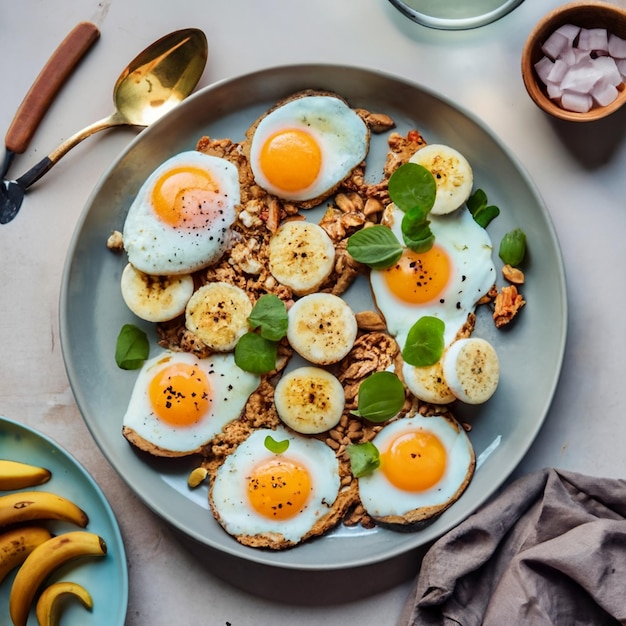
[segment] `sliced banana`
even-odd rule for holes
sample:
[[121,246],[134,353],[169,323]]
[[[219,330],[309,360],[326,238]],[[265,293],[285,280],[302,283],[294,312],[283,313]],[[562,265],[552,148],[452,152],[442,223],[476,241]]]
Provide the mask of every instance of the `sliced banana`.
[[442,215],[453,212],[464,204],[470,196],[473,185],[473,171],[467,159],[458,151],[448,146],[440,144],[429,144],[415,152],[409,161],[423,166],[433,174],[436,184],[436,195],[435,202],[431,210],[432,215]]
[[123,299],[130,310],[140,318],[150,322],[163,322],[173,319],[184,312],[186,305],[194,290],[194,283],[191,275],[164,276],[148,275],[136,269],[130,262],[123,270],[121,280],[121,290]]
[[331,239],[323,228],[316,224],[303,221],[291,221],[282,225],[270,240],[268,252],[269,256],[269,268],[271,273],[278,282],[292,289],[295,295],[304,295],[314,292],[333,271],[335,259],[335,249]]
[[403,379],[407,387],[416,398],[428,403],[440,405],[452,403],[456,400],[456,396],[451,391],[444,377],[441,361],[440,361],[431,366],[417,367],[403,362],[402,375]]
[[214,351],[223,352],[233,350],[238,340],[248,329],[248,319],[252,311],[252,304],[248,295],[240,288],[225,282],[207,283],[198,289],[188,301],[185,312],[186,328],[200,339],[203,343]]
[[498,386],[499,378],[499,361],[496,351],[489,342],[481,338],[467,338],[458,340],[452,344],[443,357],[443,371],[447,384],[454,395],[460,400],[468,404],[480,404],[487,401],[493,394]]
[[322,368],[310,366],[302,366],[284,374],[276,386],[274,397],[275,406],[279,416],[284,423],[297,432],[305,434],[318,434],[334,428],[340,421],[345,405],[345,393],[342,384],[333,374]]
[[314,293],[301,298],[288,310],[288,320],[287,339],[294,350],[309,362],[319,365],[328,365],[339,361],[346,356],[351,349],[356,338],[358,328],[355,315],[348,304],[341,298],[329,293]]

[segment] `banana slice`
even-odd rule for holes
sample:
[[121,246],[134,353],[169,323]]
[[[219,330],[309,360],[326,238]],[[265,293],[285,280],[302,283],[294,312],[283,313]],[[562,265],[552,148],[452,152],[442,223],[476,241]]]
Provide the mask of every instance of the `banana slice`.
[[319,365],[328,365],[339,361],[346,356],[351,349],[356,338],[358,328],[355,315],[348,304],[341,298],[329,293],[314,293],[303,297],[296,301],[288,311],[288,320],[287,339],[294,350],[309,362]]
[[402,371],[402,377],[407,387],[415,397],[425,402],[438,405],[449,404],[456,400],[456,396],[452,392],[446,382],[443,372],[441,361],[440,361],[431,366],[417,367],[403,362]]
[[129,309],[140,318],[150,322],[163,322],[173,319],[184,312],[187,303],[193,293],[194,283],[191,275],[164,276],[148,275],[136,269],[130,262],[122,272],[121,283],[122,296]]
[[436,196],[434,205],[431,210],[432,215],[442,215],[453,212],[464,204],[471,194],[473,183],[473,172],[467,159],[458,151],[448,146],[439,144],[428,144],[414,153],[409,161],[423,166],[433,174],[436,184]]
[[233,350],[238,340],[248,329],[248,319],[252,311],[252,304],[248,295],[240,288],[225,282],[207,283],[198,289],[188,301],[185,314],[186,319],[185,323],[187,329],[198,337],[203,343],[214,351],[223,352]]
[[323,228],[316,224],[303,221],[291,221],[282,225],[270,240],[268,252],[269,256],[269,268],[271,273],[278,282],[292,289],[295,295],[305,295],[314,292],[328,277],[334,268],[335,256],[335,249],[331,239]]
[[305,434],[318,434],[329,430],[339,424],[345,405],[345,394],[342,384],[333,374],[322,368],[309,366],[302,366],[284,374],[276,386],[274,397],[275,406],[279,416],[284,423],[297,432]]
[[467,338],[458,340],[452,344],[445,354],[442,361],[445,379],[452,393],[460,400],[468,404],[479,404],[487,401],[493,394],[498,386],[499,378],[499,362],[496,351],[490,343],[481,338]]
[[64,602],[67,598],[77,598],[87,610],[93,610],[93,600],[91,594],[81,585],[75,582],[61,581],[50,585],[44,589],[36,603],[36,615],[40,626],[59,626]]

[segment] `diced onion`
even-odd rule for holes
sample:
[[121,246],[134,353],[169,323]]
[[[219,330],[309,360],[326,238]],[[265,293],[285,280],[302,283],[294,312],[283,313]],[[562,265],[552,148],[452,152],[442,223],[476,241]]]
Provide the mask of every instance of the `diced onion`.
[[615,100],[619,93],[619,88],[626,79],[626,40],[602,28],[582,28],[572,24],[565,24],[557,29],[546,39],[541,48],[544,55],[534,66],[538,77],[544,84],[550,98],[558,102],[562,108],[577,112],[587,112],[595,106],[606,106]]

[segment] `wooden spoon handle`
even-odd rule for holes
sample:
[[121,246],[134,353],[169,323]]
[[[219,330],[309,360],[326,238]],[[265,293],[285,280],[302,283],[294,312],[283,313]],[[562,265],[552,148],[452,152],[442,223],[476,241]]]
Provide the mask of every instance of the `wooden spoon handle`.
[[6,134],[5,143],[7,150],[19,154],[25,151],[41,120],[62,85],[94,42],[100,37],[100,31],[95,24],[88,22],[80,22],[64,39],[43,68],[22,102]]

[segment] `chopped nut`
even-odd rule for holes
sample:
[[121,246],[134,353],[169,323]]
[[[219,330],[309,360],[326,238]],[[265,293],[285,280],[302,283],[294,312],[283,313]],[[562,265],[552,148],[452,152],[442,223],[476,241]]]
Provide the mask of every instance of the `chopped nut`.
[[363,330],[384,332],[386,329],[385,323],[381,315],[374,311],[362,311],[355,314],[358,327]]
[[502,273],[505,279],[509,282],[516,285],[520,285],[524,283],[525,279],[524,273],[519,269],[507,264],[502,267]]
[[107,240],[107,248],[114,251],[121,251],[123,248],[123,239],[122,234],[119,230],[114,230]]
[[194,488],[198,487],[206,478],[208,474],[207,468],[201,467],[196,467],[190,474],[187,481],[189,487]]
[[496,296],[493,317],[496,327],[501,328],[510,323],[517,314],[521,308],[526,304],[521,294],[519,294],[515,285],[507,287],[503,287],[500,293]]

